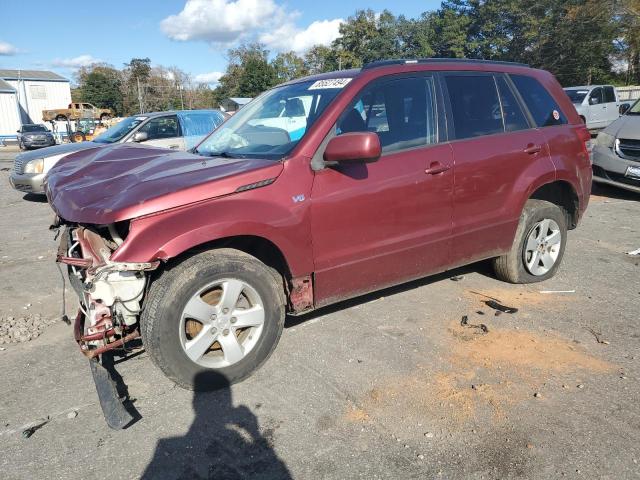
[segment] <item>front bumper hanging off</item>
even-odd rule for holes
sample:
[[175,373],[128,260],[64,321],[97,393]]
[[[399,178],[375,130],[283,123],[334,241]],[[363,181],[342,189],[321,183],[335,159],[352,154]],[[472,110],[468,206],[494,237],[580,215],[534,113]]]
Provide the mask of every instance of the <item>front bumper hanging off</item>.
[[[128,399],[125,386],[114,367],[113,357],[117,350],[125,355],[134,348],[140,348],[141,344],[130,344],[140,337],[136,314],[124,318],[115,305],[121,305],[125,312],[140,306],[146,283],[143,272],[157,268],[158,264],[129,264],[110,262],[111,251],[105,241],[97,233],[80,228],[74,233],[71,229],[65,229],[58,249],[57,262],[66,265],[70,282],[79,297],[80,305],[74,324],[74,337],[82,352],[88,359],[101,407],[106,421],[110,428],[122,429],[131,424],[139,415]],[[131,296],[132,287],[136,296]]]

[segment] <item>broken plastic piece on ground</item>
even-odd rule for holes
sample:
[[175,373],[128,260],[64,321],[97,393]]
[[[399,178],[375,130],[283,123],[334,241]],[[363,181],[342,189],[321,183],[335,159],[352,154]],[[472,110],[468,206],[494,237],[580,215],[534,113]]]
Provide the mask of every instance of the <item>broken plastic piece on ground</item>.
[[468,321],[468,316],[464,315],[461,320],[460,325],[462,326],[466,326],[472,328],[476,328],[480,330],[484,333],[488,333],[489,329],[488,328],[485,324],[478,324],[480,325],[470,324]]
[[127,399],[121,400],[116,383],[108,370],[95,359],[90,359],[89,361],[99,400],[106,421],[109,427],[115,430],[124,429],[137,419],[128,411],[124,403]]
[[636,256],[640,255],[640,248],[637,249],[633,251],[627,252],[627,254],[632,256]]
[[42,421],[23,430],[22,435],[25,438],[30,438],[33,434],[36,431],[45,425],[49,422],[49,418],[46,418],[48,419]]
[[491,308],[492,308],[498,311],[511,314],[518,312],[518,309],[514,307],[511,307],[503,305],[497,301],[493,300],[486,300],[482,302],[484,303]]

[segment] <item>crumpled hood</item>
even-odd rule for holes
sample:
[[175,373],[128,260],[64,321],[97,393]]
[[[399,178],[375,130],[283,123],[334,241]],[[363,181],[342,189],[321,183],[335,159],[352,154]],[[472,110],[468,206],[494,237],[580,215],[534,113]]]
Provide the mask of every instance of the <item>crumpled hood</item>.
[[640,140],[640,115],[627,115],[622,116],[604,129],[605,132],[614,136],[617,138]]
[[82,142],[80,143],[74,143],[62,144],[39,149],[25,152],[19,154],[20,159],[25,162],[40,158],[44,158],[52,156],[70,154],[78,151],[85,150],[97,147],[105,146],[107,144],[100,144],[93,142]]
[[53,209],[61,218],[72,222],[96,224],[107,224],[137,217],[235,192],[238,188],[268,179],[275,179],[283,169],[282,163],[274,160],[211,158],[188,153],[134,144],[120,144],[69,155],[52,169],[45,179],[47,196]]

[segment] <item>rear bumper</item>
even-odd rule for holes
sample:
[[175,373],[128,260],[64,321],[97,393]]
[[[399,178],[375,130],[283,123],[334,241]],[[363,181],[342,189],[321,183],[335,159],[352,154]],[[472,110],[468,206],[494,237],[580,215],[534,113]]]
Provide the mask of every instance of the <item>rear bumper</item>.
[[16,174],[15,172],[10,175],[9,180],[12,187],[20,192],[31,193],[44,194],[44,182],[45,174]]
[[620,157],[611,149],[599,146],[595,146],[592,153],[593,167],[593,179],[595,182],[607,184],[635,192],[640,193],[640,180],[631,178],[625,176],[628,166],[640,166],[640,162],[626,159]]

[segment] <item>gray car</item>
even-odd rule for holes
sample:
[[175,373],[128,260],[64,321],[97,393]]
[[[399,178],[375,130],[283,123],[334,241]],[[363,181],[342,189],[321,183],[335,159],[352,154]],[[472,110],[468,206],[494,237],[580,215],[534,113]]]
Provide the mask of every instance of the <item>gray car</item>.
[[180,150],[187,150],[195,146],[209,133],[220,125],[229,116],[218,110],[191,110],[148,113],[125,118],[92,141],[58,145],[31,152],[25,152],[17,155],[14,162],[14,169],[9,178],[11,185],[17,190],[27,193],[44,193],[43,181],[49,170],[62,158],[72,153],[93,148],[99,148],[118,143],[134,142],[152,146]]
[[640,100],[637,100],[625,114],[598,134],[593,147],[592,154],[594,181],[619,187],[628,190],[640,193]]
[[56,145],[56,141],[53,133],[48,130],[44,124],[23,124],[17,132],[18,134],[18,144],[21,150],[25,150],[46,147]]

